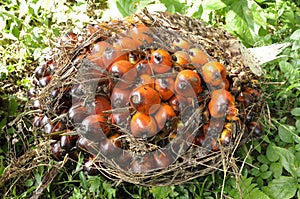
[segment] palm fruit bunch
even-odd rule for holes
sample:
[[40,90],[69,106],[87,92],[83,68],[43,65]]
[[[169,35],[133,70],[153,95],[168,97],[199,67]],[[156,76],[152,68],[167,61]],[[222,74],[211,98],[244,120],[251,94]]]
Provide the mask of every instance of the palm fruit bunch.
[[259,77],[251,71],[241,52],[242,46],[233,36],[223,30],[207,26],[195,19],[179,15],[159,12],[149,14],[146,9],[143,12],[121,20],[114,20],[88,25],[81,34],[67,33],[58,40],[57,46],[45,54],[43,62],[36,68],[34,81],[35,87],[28,91],[28,95],[32,102],[31,108],[37,113],[33,120],[33,126],[50,139],[52,157],[61,162],[66,156],[76,161],[80,152],[84,157],[83,167],[89,175],[102,174],[112,179],[145,185],[165,185],[182,183],[198,176],[205,175],[222,165],[222,154],[230,154],[241,140],[252,134],[261,135],[262,127],[258,120],[261,112],[262,100],[259,84]]

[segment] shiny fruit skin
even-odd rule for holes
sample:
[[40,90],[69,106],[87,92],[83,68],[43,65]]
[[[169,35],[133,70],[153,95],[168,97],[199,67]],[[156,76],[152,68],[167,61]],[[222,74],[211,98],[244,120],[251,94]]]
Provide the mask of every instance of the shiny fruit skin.
[[110,71],[110,72],[114,78],[120,78],[130,70],[134,67],[133,66],[129,61],[125,60],[120,60],[115,62],[114,62],[111,67],[109,71]]
[[193,64],[198,67],[200,66],[200,67],[207,63],[209,60],[208,56],[200,49],[198,48],[193,48],[189,49],[188,53],[189,53],[192,64]]
[[111,104],[107,98],[103,96],[97,95],[93,101],[91,102],[86,103],[85,109],[86,107],[87,112],[89,115],[94,114],[99,114],[106,117],[108,117],[111,115],[108,113],[104,113],[104,112],[112,109]]
[[113,44],[113,47],[117,50],[130,51],[135,50],[139,47],[140,43],[134,38],[128,37],[130,36],[126,36],[121,38],[120,38],[116,40]]
[[165,73],[171,70],[172,64],[172,58],[170,54],[165,50],[160,49],[153,51],[151,54],[150,62],[154,72],[157,74],[160,74]]
[[155,79],[151,76],[147,74],[141,74],[143,75],[139,75],[136,80],[135,85],[136,87],[146,85],[151,87],[152,88],[156,87],[155,86]]
[[164,101],[166,101],[172,97],[174,93],[175,86],[175,82],[173,78],[169,77],[170,78],[160,78],[156,79],[155,84],[155,88],[159,93],[161,95],[161,99]]
[[51,151],[51,156],[57,160],[60,161],[63,159],[63,153],[61,148],[60,141],[58,141],[52,146]]
[[106,48],[111,47],[112,47],[112,45],[105,41],[100,41],[94,44],[92,50],[91,48],[91,52],[92,56],[93,54],[97,54],[100,55],[104,53]]
[[140,112],[138,112],[134,114],[130,122],[130,124],[131,134],[136,137],[146,138],[149,137],[156,135],[157,131],[157,126],[155,121],[153,117]]
[[37,67],[35,71],[35,76],[38,80],[39,79],[43,77],[51,75],[50,67],[49,69],[46,64],[42,64],[42,65]]
[[177,94],[182,96],[189,97],[197,96],[203,90],[201,86],[201,80],[199,75],[195,72],[191,70],[183,70],[178,73],[178,74],[175,81],[175,90]]
[[159,107],[158,105],[160,104],[161,100],[159,93],[155,90],[149,86],[145,85],[133,89],[133,90],[130,95],[130,105],[136,109],[134,110],[136,110],[143,113],[148,114],[154,113]]
[[[103,66],[109,71],[112,64],[116,62],[121,60],[125,60],[128,61],[128,53],[125,52],[121,50],[118,50],[114,48],[107,47],[104,52],[102,56],[101,54]],[[94,55],[97,56],[98,54]]]
[[81,106],[79,102],[78,104],[73,105],[69,110],[68,115],[71,120],[75,123],[80,123],[85,118],[89,115],[86,109],[86,107]]
[[157,165],[154,165],[153,156],[149,155],[151,154],[147,154],[140,159],[136,159],[131,162],[130,169],[132,173],[144,173],[148,172],[153,169],[155,169],[155,166]]
[[52,76],[50,75],[48,76],[42,77],[39,81],[40,88],[41,87],[46,87],[52,79]]
[[175,49],[182,49],[187,50],[191,47],[190,46],[189,42],[179,37],[175,39],[174,38],[172,45]]
[[111,123],[114,124],[118,125],[118,127],[124,128],[129,125],[130,119],[130,115],[129,111],[124,111],[126,112],[118,113],[112,113],[111,116]]
[[135,39],[139,44],[140,45],[144,43],[145,42],[149,44],[153,42],[153,40],[151,36],[152,32],[148,27],[141,23],[137,23],[139,24],[134,24],[134,26],[130,32],[131,37]]
[[182,67],[180,68],[185,68],[185,66],[191,62],[190,58],[188,53],[184,51],[179,51],[175,52],[172,56],[172,60],[174,61],[174,65],[177,66]]
[[211,99],[208,106],[209,106],[209,111],[212,117],[214,118],[218,118],[225,117],[225,116],[234,118],[235,117],[237,113],[233,112],[233,110],[235,110],[234,104],[235,102],[234,98],[231,94],[231,93],[225,90],[221,89],[220,89],[212,92],[211,97]]
[[131,89],[123,89],[115,87],[112,92],[110,99],[111,103],[113,109],[117,108],[121,108],[129,106],[129,100],[131,92]]
[[168,167],[174,160],[174,158],[170,155],[168,150],[158,150],[153,153],[153,158],[157,169],[163,169]]
[[68,135],[68,132],[72,132],[70,130],[66,130],[66,131],[65,135],[62,135],[60,139],[61,147],[62,149],[68,151],[66,152],[70,151],[71,148],[74,147],[78,138],[78,136],[76,135]]
[[250,121],[252,122],[247,123],[246,125],[248,128],[251,134],[252,133],[255,135],[253,136],[258,136],[258,137],[262,135],[263,133],[263,128],[260,122]]
[[153,71],[152,70],[150,64],[147,60],[142,60],[136,64],[135,67],[135,68],[137,72],[138,76],[143,75],[141,74],[153,75]]
[[67,33],[60,38],[59,42],[61,46],[65,46],[69,45],[74,46],[77,42],[78,41],[77,36],[76,34],[72,32],[69,32]]
[[112,135],[109,137],[109,139],[114,146],[120,148],[122,147],[122,142],[120,138],[120,136],[123,134],[119,133],[116,133]]
[[84,171],[86,171],[88,175],[93,176],[100,174],[100,170],[96,168],[98,167],[98,166],[96,161],[93,156],[90,156],[88,160],[85,161],[83,167]]
[[155,112],[154,116],[153,116],[155,120],[159,131],[168,132],[169,132],[175,129],[176,128],[177,120],[176,115],[172,107],[169,105],[163,102],[157,112]]
[[225,88],[225,84],[224,82],[226,78],[226,72],[225,68],[221,63],[217,62],[208,62],[210,63],[206,63],[202,68],[202,77],[205,82],[211,86],[216,87]]
[[101,115],[91,115],[87,117],[82,121],[82,128],[83,126],[82,133],[87,139],[88,139],[92,141],[99,141],[107,137],[104,135],[106,135],[110,132],[110,128],[107,124],[107,118],[105,118]]

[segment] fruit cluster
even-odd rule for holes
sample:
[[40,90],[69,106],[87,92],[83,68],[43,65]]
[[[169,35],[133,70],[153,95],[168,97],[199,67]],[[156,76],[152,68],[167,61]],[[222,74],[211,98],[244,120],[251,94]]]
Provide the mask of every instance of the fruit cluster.
[[33,109],[48,110],[35,116],[33,125],[41,129],[54,140],[52,144],[52,156],[60,161],[67,154],[76,161],[79,150],[86,155],[85,168],[90,175],[98,172],[92,166],[97,158],[101,159],[109,159],[120,168],[135,173],[143,173],[158,169],[166,168],[175,161],[187,150],[191,148],[204,148],[208,153],[233,144],[234,139],[241,131],[242,123],[246,126],[246,131],[261,134],[262,128],[254,112],[249,111],[249,108],[260,101],[260,94],[258,90],[248,86],[238,89],[233,87],[233,81],[226,71],[226,67],[222,63],[214,61],[205,51],[202,47],[190,41],[188,37],[172,34],[167,31],[163,34],[158,30],[150,28],[140,22],[132,23],[128,20],[126,28],[116,31],[112,29],[105,23],[88,27],[88,35],[97,37],[89,44],[85,44],[79,36],[73,33],[68,33],[60,39],[60,45],[64,47],[71,47],[78,49],[71,60],[68,69],[75,68],[77,73],[70,84],[60,84],[56,78],[60,78],[57,71],[62,71],[62,67],[56,56],[49,57],[36,69],[34,82],[36,86],[48,91],[46,95],[34,87],[28,91],[28,96],[33,102]]

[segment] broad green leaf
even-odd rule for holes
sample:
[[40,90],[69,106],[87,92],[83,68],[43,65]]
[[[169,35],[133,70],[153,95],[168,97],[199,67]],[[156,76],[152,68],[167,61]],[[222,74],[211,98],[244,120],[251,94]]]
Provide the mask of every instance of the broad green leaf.
[[221,9],[227,6],[225,2],[223,1],[225,0],[204,0],[202,4],[204,9],[207,10],[212,10],[212,11]]
[[276,162],[279,158],[278,154],[276,153],[273,147],[274,147],[274,144],[272,143],[271,142],[268,146],[266,151],[266,155],[269,161],[270,160],[272,162]]
[[285,61],[281,61],[279,62],[280,70],[284,73],[292,73],[294,69],[294,67],[289,63]]
[[272,171],[268,171],[261,173],[260,176],[262,179],[267,179],[271,177],[272,175]]
[[284,148],[278,147],[275,146],[274,148],[277,153],[278,153],[280,157],[280,161],[282,165],[291,175],[295,177],[299,177],[297,173],[297,170],[299,166],[297,160],[296,162],[295,156],[292,152]]
[[276,178],[280,177],[282,174],[282,172],[283,168],[281,164],[276,162],[277,163],[272,163],[270,166],[270,171],[274,172],[273,173],[273,176]]
[[252,198],[259,199],[270,199],[270,197],[263,192],[257,188],[255,188],[251,191],[249,199],[254,199]]
[[[292,198],[296,194],[298,183],[296,178],[284,176],[280,176],[278,179],[274,179],[269,183],[268,188],[269,188],[268,193],[269,194],[274,198],[287,199]],[[265,190],[267,190],[266,188]]]
[[257,160],[262,163],[265,164],[269,164],[270,162],[266,156],[264,155],[259,155],[258,157],[257,155]]
[[296,122],[295,126],[296,126],[298,133],[300,132],[300,120],[299,118]]
[[150,193],[151,191],[155,199],[156,198],[161,199],[166,198],[168,197],[170,193],[174,191],[174,186],[165,186],[161,187],[153,187],[150,189]]
[[127,16],[128,16],[132,13],[130,12],[134,12],[135,11],[134,7],[134,3],[137,2],[133,0],[132,2],[132,0],[128,1],[124,0],[117,0],[116,3],[116,5],[120,12],[124,17]]
[[284,142],[289,143],[293,143],[294,139],[293,141],[293,136],[286,125],[282,125],[278,127],[278,132],[280,139]]
[[177,12],[183,14],[184,14],[187,8],[186,4],[185,2],[181,2],[177,0],[160,0],[160,2],[164,4],[167,8],[167,11],[173,13]]
[[229,7],[228,5],[228,11],[226,15],[226,26],[228,30],[235,33],[241,38],[248,43],[248,44],[253,45],[255,41],[259,39],[259,32],[261,28],[266,29],[266,18],[262,9],[255,1],[251,0],[242,0],[238,1],[234,1]]
[[300,108],[298,107],[296,108],[295,108],[291,110],[291,114],[295,116],[300,116]]

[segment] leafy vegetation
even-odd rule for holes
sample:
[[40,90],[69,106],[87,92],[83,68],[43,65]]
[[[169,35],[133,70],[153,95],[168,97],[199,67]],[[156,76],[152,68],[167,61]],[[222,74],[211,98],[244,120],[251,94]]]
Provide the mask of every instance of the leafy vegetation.
[[[144,8],[178,13],[199,18],[210,24],[223,27],[238,37],[248,47],[266,45],[276,43],[290,42],[290,46],[283,51],[278,59],[263,65],[264,74],[263,87],[269,112],[265,112],[266,117],[261,119],[264,125],[265,133],[261,140],[254,140],[240,147],[237,153],[236,170],[241,176],[228,174],[223,183],[223,172],[217,172],[213,174],[179,186],[145,188],[127,184],[116,186],[102,176],[85,176],[78,162],[75,170],[71,171],[65,167],[59,170],[59,174],[43,192],[43,198],[120,198],[121,196],[135,198],[220,198],[221,195],[233,198],[300,198],[300,68],[300,1],[270,0],[203,0],[199,1],[183,0],[156,0],[152,1],[138,0],[129,0],[97,1],[88,3],[82,0],[75,1],[21,0],[8,0],[0,3],[0,132],[0,176],[4,172],[8,165],[27,150],[34,147],[34,133],[30,131],[30,121],[26,121],[23,127],[27,129],[26,134],[18,134],[15,127],[8,124],[22,113],[26,100],[26,89],[31,86],[31,74],[44,50],[55,45],[56,38],[63,33],[70,30],[79,31],[89,20],[102,17],[106,18],[120,16],[127,16]],[[51,161],[46,165],[41,165],[35,168],[26,179],[16,177],[5,184],[0,185],[0,193],[7,198],[29,198],[40,185],[44,176],[55,166],[55,162]],[[18,186],[15,184],[19,180]]]

